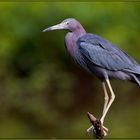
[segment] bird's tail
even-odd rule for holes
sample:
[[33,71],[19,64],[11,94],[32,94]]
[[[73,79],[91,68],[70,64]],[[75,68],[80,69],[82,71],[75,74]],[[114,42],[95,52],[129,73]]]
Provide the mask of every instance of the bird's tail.
[[140,65],[136,65],[138,66],[134,67],[132,71],[130,72],[132,72],[131,75],[133,78],[132,82],[133,80],[140,88]]
[[135,76],[137,77],[138,81],[139,82],[137,82],[140,87],[140,75]]
[[140,88],[140,65],[136,65],[138,66],[133,69],[135,69],[134,78],[135,81]]

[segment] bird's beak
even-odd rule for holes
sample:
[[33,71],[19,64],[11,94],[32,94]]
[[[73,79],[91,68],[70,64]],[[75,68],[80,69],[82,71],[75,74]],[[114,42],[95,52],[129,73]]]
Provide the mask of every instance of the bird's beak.
[[42,32],[50,31],[55,30],[62,29],[66,29],[66,25],[68,25],[64,22],[61,23],[53,26],[52,26],[43,30]]

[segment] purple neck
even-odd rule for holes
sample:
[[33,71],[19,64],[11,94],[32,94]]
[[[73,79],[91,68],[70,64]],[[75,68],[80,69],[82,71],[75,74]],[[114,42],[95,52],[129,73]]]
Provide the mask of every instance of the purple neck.
[[68,32],[65,38],[65,41],[68,53],[73,57],[75,56],[76,51],[77,47],[77,43],[76,43],[79,38],[85,34],[86,34],[86,32],[82,26],[80,25],[81,26],[77,26],[79,27],[75,30],[71,32]]
[[74,30],[73,31],[72,33],[74,34],[76,38],[78,38],[84,35],[85,33],[86,35],[86,32],[80,23],[76,26],[78,27]]

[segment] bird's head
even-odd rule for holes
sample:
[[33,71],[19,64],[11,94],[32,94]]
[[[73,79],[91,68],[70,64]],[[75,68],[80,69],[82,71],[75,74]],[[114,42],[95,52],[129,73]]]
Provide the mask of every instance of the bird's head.
[[68,18],[64,20],[60,23],[56,25],[50,27],[43,30],[43,32],[55,30],[61,30],[59,29],[63,30],[67,30],[71,32],[75,31],[76,30],[81,28],[82,30],[83,28],[81,25],[76,19],[72,18]]

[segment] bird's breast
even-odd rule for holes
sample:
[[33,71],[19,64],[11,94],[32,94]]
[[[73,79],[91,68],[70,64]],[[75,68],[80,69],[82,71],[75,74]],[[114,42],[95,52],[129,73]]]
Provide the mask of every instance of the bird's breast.
[[74,58],[75,56],[75,52],[76,54],[77,47],[76,43],[77,39],[72,33],[68,33],[65,38],[65,44],[67,51],[70,55],[70,56]]
[[77,44],[77,41],[79,37],[74,35],[73,33],[68,33],[65,38],[65,44],[67,51],[72,58],[76,64],[78,64],[89,72],[89,70],[85,61],[84,60],[84,59],[79,50],[79,48]]

